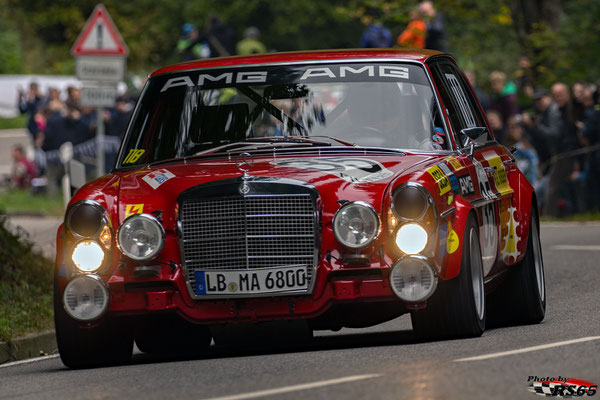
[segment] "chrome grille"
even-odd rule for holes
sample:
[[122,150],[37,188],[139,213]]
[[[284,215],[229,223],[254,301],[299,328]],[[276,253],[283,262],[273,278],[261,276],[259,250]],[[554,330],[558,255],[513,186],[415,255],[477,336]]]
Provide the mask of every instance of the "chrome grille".
[[312,280],[316,257],[316,231],[314,202],[310,194],[294,194],[292,195],[263,195],[240,197],[197,199],[190,199],[182,202],[180,206],[181,240],[186,276],[191,288],[195,288],[195,271],[226,270],[278,267],[297,265],[307,265],[307,277]]

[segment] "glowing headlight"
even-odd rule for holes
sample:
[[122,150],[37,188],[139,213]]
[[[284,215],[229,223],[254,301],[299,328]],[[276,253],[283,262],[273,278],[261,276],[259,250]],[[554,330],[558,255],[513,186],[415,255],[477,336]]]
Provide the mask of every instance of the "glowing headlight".
[[84,200],[74,204],[69,210],[65,219],[67,228],[72,232],[80,236],[89,237],[96,235],[100,230],[102,228],[105,211],[103,207],[94,201],[88,200]]
[[363,202],[351,202],[343,205],[334,216],[333,223],[333,229],[336,239],[342,244],[350,248],[361,248],[366,246],[375,240],[379,233],[380,224],[378,215],[371,205]]
[[397,232],[395,240],[396,244],[400,250],[407,254],[417,254],[424,250],[428,241],[428,233],[423,227],[416,223],[409,223],[400,227]]
[[105,255],[103,250],[99,244],[92,240],[84,240],[77,243],[73,249],[72,255],[71,257],[74,264],[81,272],[90,273],[99,269],[103,263]]
[[124,221],[119,230],[118,235],[118,241],[121,251],[129,258],[140,261],[150,259],[156,256],[162,249],[164,245],[164,230],[156,218],[148,214],[137,214]]
[[87,321],[99,318],[107,310],[109,303],[109,294],[104,283],[97,276],[91,275],[84,275],[76,278],[68,283],[63,294],[63,302],[65,310],[72,318],[82,321]]

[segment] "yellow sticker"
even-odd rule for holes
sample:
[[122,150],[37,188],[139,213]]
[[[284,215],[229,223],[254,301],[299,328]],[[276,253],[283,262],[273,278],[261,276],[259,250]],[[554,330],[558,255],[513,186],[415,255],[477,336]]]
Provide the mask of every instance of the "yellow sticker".
[[450,183],[448,178],[437,165],[435,165],[427,170],[427,171],[434,179],[437,183],[440,189],[440,196],[450,191],[451,187]]
[[448,198],[448,205],[451,205],[454,199],[454,196],[453,195],[449,195]]
[[144,204],[128,204],[130,205],[126,205],[125,215],[125,219],[132,215],[136,214],[140,214],[143,212]]
[[455,171],[458,171],[464,168],[462,164],[454,157],[449,157],[444,161],[446,161],[452,166]]
[[459,238],[457,234],[453,229],[450,221],[448,221],[448,230],[447,241],[446,245],[447,251],[450,254],[454,253],[458,248],[459,246]]
[[505,194],[513,192],[508,183],[506,172],[504,165],[500,157],[495,153],[485,153],[484,156],[488,162],[490,166],[495,167],[494,180],[496,188],[500,194]]
[[123,161],[123,164],[130,164],[134,163],[145,153],[145,149],[130,149],[128,154]]

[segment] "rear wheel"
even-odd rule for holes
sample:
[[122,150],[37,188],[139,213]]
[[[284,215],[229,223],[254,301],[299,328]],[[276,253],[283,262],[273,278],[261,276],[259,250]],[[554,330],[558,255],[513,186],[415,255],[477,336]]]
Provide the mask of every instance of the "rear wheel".
[[426,308],[411,313],[413,329],[417,336],[425,338],[468,337],[478,337],[485,331],[486,315],[482,260],[477,223],[474,216],[470,215],[467,221],[463,242],[461,270],[459,276],[448,281],[440,282],[438,289],[428,301]]
[[133,338],[130,330],[126,324],[119,320],[106,318],[99,325],[87,328],[67,315],[63,307],[61,297],[58,290],[57,282],[55,280],[54,295],[54,310],[57,341],[60,357],[65,366],[72,368],[83,368],[104,365],[110,365],[126,363],[130,361],[133,348]]
[[545,275],[539,233],[537,214],[533,205],[530,222],[530,231],[525,256],[521,263],[510,268],[506,280],[490,298],[489,311],[491,322],[494,326],[501,326],[538,323],[542,321],[545,315],[546,302],[545,281]]
[[145,353],[161,355],[195,355],[204,353],[210,345],[211,341],[211,335],[208,327],[203,325],[197,325],[189,322],[176,314],[167,314],[163,315],[156,315],[147,317],[141,322],[136,330],[135,337],[136,344],[141,351]]

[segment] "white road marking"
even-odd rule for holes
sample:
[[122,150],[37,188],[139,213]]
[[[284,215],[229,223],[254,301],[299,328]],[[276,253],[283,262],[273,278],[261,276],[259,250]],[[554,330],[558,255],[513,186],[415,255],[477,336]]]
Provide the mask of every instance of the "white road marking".
[[10,367],[12,366],[31,363],[35,362],[42,361],[59,357],[59,355],[50,355],[48,356],[44,356],[28,359],[1,364],[0,363],[0,368]]
[[557,250],[576,251],[600,251],[600,245],[555,245],[550,248],[553,250]]
[[206,400],[238,400],[251,399],[261,397],[281,394],[296,391],[304,390],[350,382],[380,377],[380,374],[369,374],[367,375],[358,375],[328,380],[309,383],[264,390],[227,396],[211,398]]
[[530,347],[495,353],[472,357],[463,358],[454,360],[455,362],[474,361],[482,360],[523,353],[541,350],[556,347],[585,342],[599,340],[600,336],[593,336],[591,337],[587,337],[576,339],[559,342],[552,343]]

